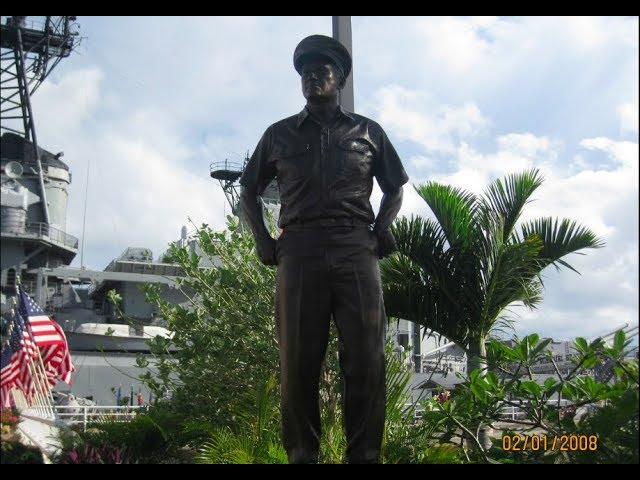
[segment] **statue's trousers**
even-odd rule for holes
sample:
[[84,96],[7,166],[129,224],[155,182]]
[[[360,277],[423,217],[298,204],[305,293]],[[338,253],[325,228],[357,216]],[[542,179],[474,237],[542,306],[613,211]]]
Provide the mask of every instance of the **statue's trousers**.
[[386,322],[377,252],[377,239],[365,225],[327,228],[290,226],[285,228],[277,243],[276,317],[280,347],[283,442],[291,463],[316,462],[321,432],[319,402],[319,379],[328,341],[330,322],[333,317],[338,332],[340,364],[344,380],[344,424],[347,441],[347,461],[354,463],[374,463],[378,461],[384,426],[385,410],[384,332]]

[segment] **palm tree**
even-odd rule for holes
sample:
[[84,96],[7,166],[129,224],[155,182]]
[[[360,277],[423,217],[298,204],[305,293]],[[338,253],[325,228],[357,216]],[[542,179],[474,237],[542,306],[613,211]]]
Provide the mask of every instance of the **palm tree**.
[[435,215],[435,220],[418,216],[404,217],[396,221],[392,229],[398,245],[398,252],[384,260],[381,265],[387,313],[392,317],[410,320],[441,334],[466,349],[468,357],[468,372],[477,368],[485,369],[485,343],[489,334],[511,323],[510,307],[521,304],[533,310],[541,303],[543,288],[541,273],[548,266],[565,267],[578,272],[564,260],[567,255],[588,248],[600,248],[605,244],[589,230],[568,219],[542,218],[517,224],[522,211],[533,193],[544,181],[537,169],[495,180],[480,196],[449,186],[431,182],[414,187]]

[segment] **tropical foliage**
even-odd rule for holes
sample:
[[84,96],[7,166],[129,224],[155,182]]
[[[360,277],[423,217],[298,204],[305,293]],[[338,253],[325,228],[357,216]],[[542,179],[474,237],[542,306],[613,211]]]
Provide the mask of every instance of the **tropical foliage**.
[[[572,368],[567,374],[561,373],[548,349],[549,339],[541,341],[538,335],[532,334],[510,345],[493,340],[488,345],[487,358],[490,371],[483,376],[479,370],[472,371],[464,383],[459,386],[449,400],[441,402],[434,398],[425,401],[423,421],[435,428],[441,442],[462,446],[468,461],[522,463],[638,463],[638,360],[629,360],[629,341],[620,330],[609,347],[601,338],[589,343],[584,338],[576,338],[573,347]],[[543,383],[536,382],[531,371],[541,360],[555,365],[555,375],[548,376]],[[493,445],[486,446],[482,443],[480,432],[487,427],[494,429]],[[524,438],[528,438],[529,446],[525,447]]]
[[540,218],[519,224],[518,220],[533,194],[544,182],[537,169],[497,179],[489,185],[482,196],[435,182],[415,186],[416,190],[432,211],[434,218],[415,216],[401,218],[391,227],[398,245],[398,253],[384,260],[381,266],[387,312],[392,316],[416,322],[446,337],[468,350],[470,362],[469,371],[479,366],[486,354],[485,343],[490,332],[505,326],[511,319],[509,309],[517,304],[536,309],[542,299],[543,286],[541,274],[547,266],[564,267],[576,271],[566,260],[567,255],[589,248],[602,248],[603,243],[593,232],[569,219]]

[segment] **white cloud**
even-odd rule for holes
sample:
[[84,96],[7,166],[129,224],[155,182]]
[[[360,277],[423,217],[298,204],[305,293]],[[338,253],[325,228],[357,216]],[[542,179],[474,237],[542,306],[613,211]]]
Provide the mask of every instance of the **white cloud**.
[[573,311],[569,309],[556,310],[551,308],[546,308],[542,311],[527,311],[520,309],[516,324],[516,331],[521,337],[527,334],[535,332],[553,332],[555,340],[574,340],[577,336],[593,340],[598,336],[603,335],[623,326],[627,323],[631,326],[637,324],[637,313],[633,308],[613,307],[601,307],[588,312],[581,311]]
[[409,158],[408,162],[414,169],[419,170],[434,170],[437,166],[437,160],[431,157],[421,156],[423,155],[416,155],[418,156],[413,156]]
[[[185,161],[187,157],[172,155],[175,151],[186,148],[178,137],[157,136],[131,132],[125,128],[98,135],[94,140],[99,149],[91,158],[86,233],[86,248],[85,257],[113,258],[128,246],[150,247],[156,257],[166,249],[169,242],[178,239],[181,225],[187,225],[191,231],[187,218],[191,218],[198,227],[203,221],[218,229],[224,225],[223,206],[226,201],[220,190],[209,177],[204,164],[199,172],[189,168]],[[77,187],[77,195],[71,198],[69,230],[79,236],[81,228],[83,197]],[[84,143],[75,153],[81,155],[94,149],[94,143]],[[159,146],[173,140],[176,146],[173,150],[165,151]],[[84,187],[84,174],[76,185]]]
[[463,139],[475,136],[488,126],[488,121],[473,102],[467,102],[459,106],[443,105],[437,105],[429,95],[423,92],[412,90],[396,85],[390,85],[379,89],[375,92],[369,105],[365,105],[364,110],[372,110],[372,114],[395,139],[411,141],[421,146],[428,152],[450,153],[455,150],[455,144],[458,139]]
[[599,150],[605,152],[613,160],[621,164],[623,167],[632,170],[628,173],[638,172],[638,143],[626,141],[617,141],[604,137],[598,137],[583,140],[579,145],[591,150]]
[[434,173],[433,178],[443,183],[451,184],[478,193],[482,192],[491,180],[511,173],[526,170],[538,165],[546,165],[554,162],[557,157],[557,150],[560,146],[559,142],[550,140],[546,137],[537,137],[530,133],[518,134],[513,133],[500,136],[496,139],[498,148],[496,152],[485,154],[477,151],[466,142],[462,142],[457,148],[454,158],[454,167],[452,173]]
[[36,127],[40,144],[48,150],[65,150],[77,134],[80,128],[92,120],[92,115],[103,100],[101,93],[104,77],[103,71],[97,67],[92,67],[69,72],[57,79],[49,79],[42,84],[33,98],[33,107]]
[[517,153],[529,157],[535,157],[540,154],[546,154],[551,153],[554,158],[556,155],[557,141],[555,149],[552,141],[546,137],[538,137],[530,133],[519,134],[513,133],[498,137],[497,142],[500,150]]
[[566,30],[574,46],[587,50],[601,49],[612,43],[617,43],[626,44],[632,46],[637,46],[638,42],[638,35],[637,28],[634,29],[634,18],[612,17],[576,16],[565,18]]
[[426,47],[422,49],[423,55],[427,56],[429,61],[436,62],[458,74],[468,73],[471,69],[479,65],[483,58],[491,49],[491,37],[499,33],[504,22],[495,17],[471,17],[467,18],[455,17],[449,17],[439,18],[430,17],[417,19],[414,26],[421,44]]
[[[48,149],[64,148],[66,162],[72,166],[73,181],[70,190],[66,231],[81,238],[87,168],[90,168],[84,257],[91,268],[102,268],[128,246],[144,246],[152,249],[156,257],[165,250],[169,242],[178,239],[181,225],[188,223],[188,216],[198,225],[204,221],[217,228],[224,226],[225,199],[220,189],[208,175],[208,162],[200,160],[195,169],[192,162],[194,151],[179,134],[172,118],[157,110],[130,110],[115,120],[110,119],[110,108],[125,105],[102,81],[104,75],[97,68],[64,73],[57,82],[45,83],[38,95],[40,143]],[[104,103],[100,99],[110,96],[117,101]]]

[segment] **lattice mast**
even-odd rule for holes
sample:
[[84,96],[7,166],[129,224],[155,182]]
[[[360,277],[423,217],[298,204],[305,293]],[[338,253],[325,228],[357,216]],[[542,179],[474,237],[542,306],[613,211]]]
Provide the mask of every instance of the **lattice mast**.
[[80,42],[74,16],[40,17],[44,21],[28,20],[26,16],[3,17],[0,26],[1,34],[0,45],[1,49],[0,102],[0,132],[14,132],[24,137],[32,146],[39,177],[41,200],[45,223],[51,223],[44,184],[44,177],[41,163],[31,99],[33,94],[63,58],[67,58]]

